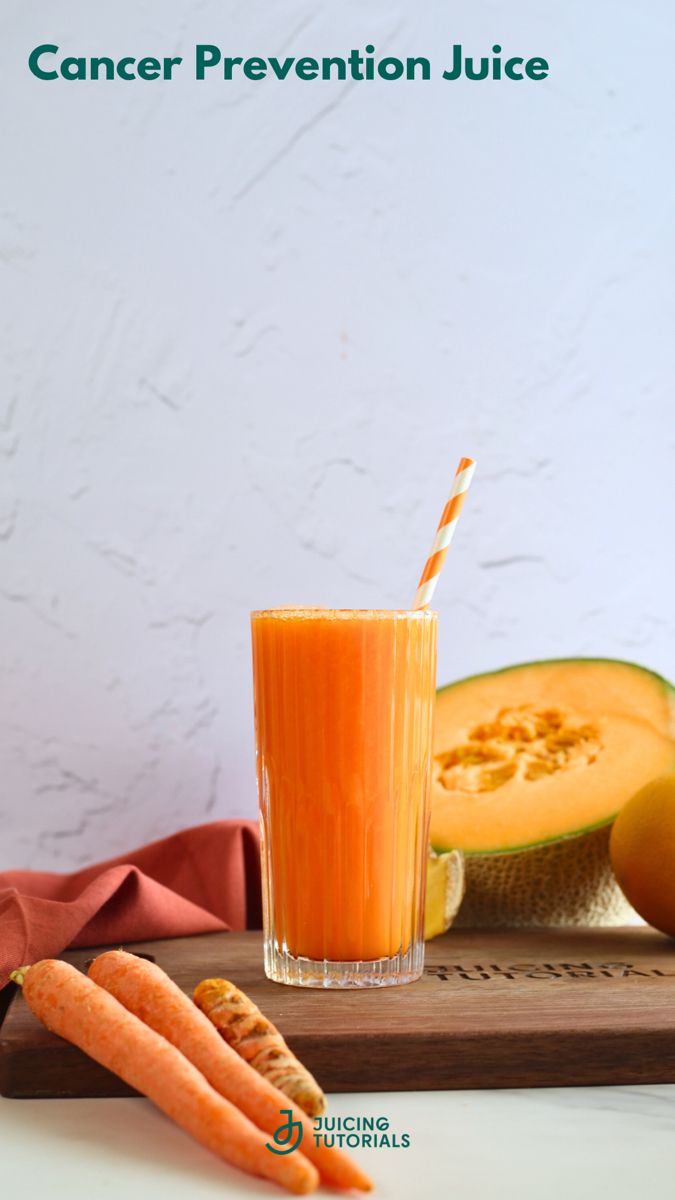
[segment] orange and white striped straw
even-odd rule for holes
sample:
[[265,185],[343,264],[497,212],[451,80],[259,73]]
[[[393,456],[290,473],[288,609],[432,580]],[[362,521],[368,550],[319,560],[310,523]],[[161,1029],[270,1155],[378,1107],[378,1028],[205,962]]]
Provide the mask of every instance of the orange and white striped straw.
[[414,610],[426,609],[430,603],[454,533],[464,501],[476,467],[475,460],[464,456],[459,462],[449,497],[441,517],[434,542],[420,578],[413,605]]

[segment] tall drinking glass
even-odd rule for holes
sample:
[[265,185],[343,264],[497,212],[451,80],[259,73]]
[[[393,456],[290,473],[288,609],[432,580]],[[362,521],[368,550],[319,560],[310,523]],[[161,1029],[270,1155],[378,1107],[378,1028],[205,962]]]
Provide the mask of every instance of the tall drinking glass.
[[276,982],[314,987],[355,987],[406,983],[419,977],[424,963],[423,920],[429,814],[429,793],[436,664],[436,614],[427,611],[299,609],[283,608],[252,613],[252,631],[258,786],[261,817],[265,972]]

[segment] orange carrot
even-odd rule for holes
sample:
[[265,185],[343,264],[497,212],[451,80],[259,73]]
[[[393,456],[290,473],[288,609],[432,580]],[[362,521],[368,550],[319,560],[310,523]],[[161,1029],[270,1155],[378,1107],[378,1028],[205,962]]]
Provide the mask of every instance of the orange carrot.
[[302,1123],[302,1153],[315,1164],[325,1182],[334,1187],[370,1190],[373,1184],[366,1174],[339,1149],[315,1142],[312,1122],[290,1099],[262,1077],[222,1039],[209,1020],[158,965],[123,951],[107,951],[96,958],[88,969],[90,977],[109,992],[128,1009],[171,1042],[198,1068],[216,1090],[233,1103],[264,1131],[272,1134],[283,1122],[281,1112],[291,1110],[293,1121]]
[[311,1118],[319,1116],[325,1112],[325,1095],[312,1075],[291,1051],[280,1032],[247,995],[228,980],[220,978],[203,979],[193,991],[193,1001],[207,1016],[227,1043],[257,1071],[287,1095]]
[[193,1064],[170,1043],[128,1011],[111,995],[66,962],[46,959],[11,974],[14,981],[23,984],[23,994],[31,1010],[48,1029],[71,1042],[150,1099],[197,1140],[227,1162],[247,1172],[273,1180],[296,1194],[306,1194],[318,1186],[318,1173],[300,1152],[294,1151],[282,1157],[268,1151],[264,1134],[206,1081]]

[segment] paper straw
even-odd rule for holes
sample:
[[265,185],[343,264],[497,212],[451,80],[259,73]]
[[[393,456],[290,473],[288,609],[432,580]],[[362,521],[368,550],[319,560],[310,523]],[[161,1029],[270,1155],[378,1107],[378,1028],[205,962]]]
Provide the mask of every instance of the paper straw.
[[420,578],[413,605],[414,610],[426,609],[430,603],[457,524],[462,507],[476,467],[475,460],[463,456],[459,462],[449,497],[441,517],[434,542]]

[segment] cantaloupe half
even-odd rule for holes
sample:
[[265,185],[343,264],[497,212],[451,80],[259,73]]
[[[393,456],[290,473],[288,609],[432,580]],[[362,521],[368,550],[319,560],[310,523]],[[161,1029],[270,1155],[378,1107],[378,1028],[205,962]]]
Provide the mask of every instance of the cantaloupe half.
[[520,665],[466,679],[438,691],[432,785],[431,845],[438,852],[459,848],[466,854],[466,894],[456,925],[618,924],[632,913],[615,883],[608,856],[610,825],[623,804],[648,780],[675,767],[675,691],[663,677],[634,664],[609,659],[562,659]]

